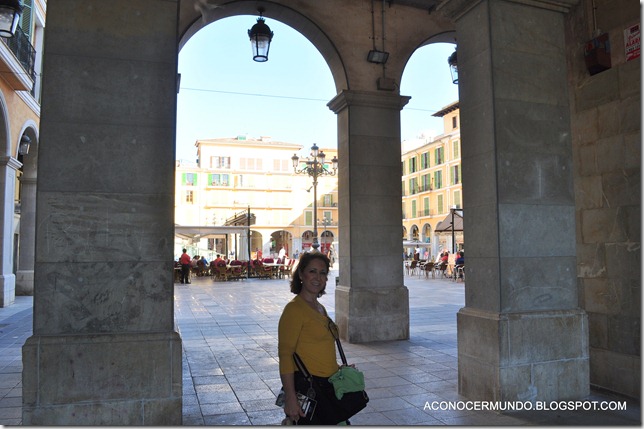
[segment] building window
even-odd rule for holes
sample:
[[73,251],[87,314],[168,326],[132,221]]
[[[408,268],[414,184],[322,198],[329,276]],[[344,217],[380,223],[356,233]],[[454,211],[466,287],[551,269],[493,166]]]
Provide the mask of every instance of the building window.
[[458,140],[456,140],[452,142],[453,146],[453,159],[461,158],[460,157],[460,141]]
[[458,118],[457,116],[453,116],[452,119],[452,129],[454,129],[458,128]]
[[454,191],[454,195],[453,199],[455,207],[460,209],[462,207],[461,196],[461,191]]
[[212,156],[210,160],[210,168],[221,168],[230,169],[230,157],[229,157]]
[[291,166],[291,160],[289,159],[284,160],[280,159],[274,159],[273,162],[273,171],[280,172],[289,172],[292,167]]
[[305,211],[305,225],[308,226],[313,226],[313,212],[311,211]]
[[183,173],[182,176],[182,185],[187,186],[196,186],[197,184],[197,180],[198,176],[197,173]]
[[443,163],[444,161],[444,148],[442,147],[438,147],[440,148],[436,148],[434,152],[435,158],[435,164],[438,165]]
[[326,194],[324,195],[323,196],[323,206],[326,207],[332,207],[334,206],[333,199],[333,195],[331,194]]
[[423,197],[423,215],[425,216],[429,216],[430,214],[430,207],[429,198],[425,197],[424,199]]
[[420,159],[420,170],[425,169],[430,167],[430,157],[429,152],[424,152],[426,153],[421,154]]
[[230,184],[229,175],[227,174],[209,174],[208,177],[208,186],[229,186]]
[[459,165],[455,165],[450,168],[451,183],[453,184],[457,184],[461,183],[460,170]]
[[416,200],[412,200],[412,204],[411,213],[412,218],[416,218],[417,216],[417,204]]
[[194,194],[192,190],[188,190],[187,192],[186,190],[186,195],[185,202],[189,204],[193,204],[194,200]]
[[437,189],[441,189],[442,187],[442,171],[435,171],[434,174],[434,188]]
[[409,159],[409,173],[413,173],[417,171],[417,161],[416,157],[413,157]]
[[409,179],[409,189],[410,195],[416,194],[418,191],[418,189],[417,178],[413,178]]
[[437,210],[439,214],[444,212],[444,208],[443,195],[438,195],[437,200]]
[[421,177],[421,181],[422,191],[425,191],[432,190],[431,181],[431,176],[430,174],[426,174],[422,176]]
[[246,170],[261,171],[263,167],[263,164],[262,159],[246,158],[240,158],[239,162],[240,166],[240,169]]

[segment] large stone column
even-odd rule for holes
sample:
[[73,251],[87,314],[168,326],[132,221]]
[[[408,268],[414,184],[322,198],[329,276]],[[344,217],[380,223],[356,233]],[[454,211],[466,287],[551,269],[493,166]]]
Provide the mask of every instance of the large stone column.
[[13,272],[13,268],[14,240],[13,235],[14,223],[16,171],[20,168],[21,164],[13,157],[4,157],[0,162],[0,195],[2,195],[2,202],[0,214],[0,224],[2,227],[0,230],[0,243],[2,243],[2,248],[0,260],[0,307],[5,307],[9,306],[15,302],[15,276]]
[[486,400],[547,400],[581,398],[589,393],[588,325],[586,313],[579,308],[576,275],[575,218],[569,104],[567,82],[562,1],[529,2],[504,0],[487,0],[476,2],[450,1],[457,28],[462,143],[466,250],[466,305],[458,315],[459,392],[468,398]]
[[409,338],[409,305],[408,290],[403,283],[403,265],[391,263],[401,259],[402,249],[401,230],[402,218],[400,177],[400,111],[410,98],[385,92],[343,91],[329,103],[329,107],[338,115],[339,199],[339,240],[341,244],[340,279],[335,298],[336,321],[343,339],[353,343]]
[[182,404],[181,341],[173,326],[173,231],[177,37],[177,0],[118,0],[106,1],[62,0],[48,4],[38,170],[33,336],[23,346],[23,425],[180,425]]

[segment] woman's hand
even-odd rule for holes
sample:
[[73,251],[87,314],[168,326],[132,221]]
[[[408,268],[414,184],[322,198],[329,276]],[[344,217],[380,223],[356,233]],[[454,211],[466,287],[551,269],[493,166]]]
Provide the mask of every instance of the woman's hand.
[[284,409],[285,413],[292,421],[297,422],[300,417],[306,417],[298,402],[296,395],[288,395],[285,399],[285,404]]
[[296,392],[293,373],[288,373],[286,374],[280,374],[280,376],[285,394],[284,412],[293,422],[297,422],[300,417],[305,417],[305,414],[301,408],[297,399],[297,394]]

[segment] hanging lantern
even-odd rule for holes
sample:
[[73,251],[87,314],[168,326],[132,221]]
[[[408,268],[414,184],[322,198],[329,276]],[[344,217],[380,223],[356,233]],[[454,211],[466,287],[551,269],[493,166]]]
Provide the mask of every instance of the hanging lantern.
[[18,150],[19,155],[23,155],[23,156],[28,154],[31,142],[31,140],[27,135],[23,135],[20,140],[20,142]]
[[0,0],[0,37],[9,38],[13,37],[17,28],[21,13],[22,13],[22,5],[20,0]]
[[264,9],[262,8],[258,8],[260,16],[257,20],[257,22],[248,32],[252,47],[253,53],[253,60],[257,62],[264,62],[268,61],[268,56],[271,40],[272,42],[273,33],[265,22],[264,18],[262,16]]
[[452,81],[454,84],[458,84],[458,75],[457,56],[457,52],[455,48],[455,52],[451,54],[448,59],[448,64],[449,64]]

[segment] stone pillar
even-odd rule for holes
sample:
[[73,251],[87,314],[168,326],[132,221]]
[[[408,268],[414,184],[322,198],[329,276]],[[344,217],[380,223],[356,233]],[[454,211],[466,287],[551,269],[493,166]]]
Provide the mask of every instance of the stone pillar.
[[458,0],[451,3],[457,30],[464,194],[467,271],[465,306],[458,315],[459,393],[471,399],[504,401],[574,399],[589,394],[588,324],[585,312],[579,308],[576,275],[575,217],[569,105],[565,55],[563,2],[532,2],[500,0],[484,0],[474,4]]
[[20,196],[21,198],[20,223],[20,237],[19,246],[18,269],[16,273],[16,295],[33,295],[34,279],[35,236],[36,196],[36,177],[26,177],[26,171],[20,182],[21,186]]
[[402,248],[401,232],[402,214],[400,203],[402,196],[400,184],[400,111],[410,98],[388,93],[353,91],[343,91],[328,104],[338,116],[338,149],[339,167],[338,178],[339,200],[339,238],[342,256],[339,269],[340,280],[335,292],[336,318],[342,338],[353,343],[409,338],[409,305],[408,290],[403,283],[403,264],[391,264],[401,260]]
[[100,1],[68,0],[48,3],[43,82],[42,115],[39,140],[33,335],[23,346],[23,425],[148,425],[169,426],[182,424],[182,373],[181,340],[174,330],[173,305],[174,172],[178,1],[162,0],[124,0]]
[[15,302],[15,275],[13,274],[14,232],[14,219],[15,203],[14,199],[16,179],[16,173],[21,165],[14,157],[4,157],[0,162],[0,193],[3,197],[2,208],[0,212],[0,224],[2,227],[0,230],[0,243],[2,243],[2,248],[0,260],[0,307],[5,307],[9,306]]

